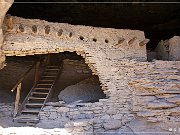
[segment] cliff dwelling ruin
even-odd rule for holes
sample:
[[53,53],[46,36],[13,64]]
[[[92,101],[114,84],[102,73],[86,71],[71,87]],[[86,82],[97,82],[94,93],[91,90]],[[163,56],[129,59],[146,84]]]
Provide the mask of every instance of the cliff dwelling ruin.
[[40,135],[45,134],[114,134],[158,134],[180,134],[180,43],[179,29],[180,4],[161,4],[151,4],[134,2],[114,4],[112,3],[83,3],[76,1],[77,6],[72,3],[59,3],[55,0],[50,3],[28,3],[20,1],[6,0],[0,0],[0,135],[11,134],[36,134]]

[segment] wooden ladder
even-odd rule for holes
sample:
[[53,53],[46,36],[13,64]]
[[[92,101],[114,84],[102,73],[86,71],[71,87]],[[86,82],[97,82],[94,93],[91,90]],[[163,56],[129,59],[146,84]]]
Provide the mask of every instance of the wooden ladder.
[[35,124],[39,122],[39,112],[41,111],[45,104],[52,90],[53,86],[54,85],[57,78],[58,77],[62,66],[47,66],[45,70],[42,74],[39,80],[32,88],[27,96],[23,102],[17,115],[13,120],[16,122],[23,123],[31,123]]

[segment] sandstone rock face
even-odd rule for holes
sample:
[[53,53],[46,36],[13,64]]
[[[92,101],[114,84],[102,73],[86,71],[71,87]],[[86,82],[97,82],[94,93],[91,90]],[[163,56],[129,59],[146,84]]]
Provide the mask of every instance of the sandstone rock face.
[[2,69],[5,65],[5,55],[3,54],[2,47],[4,39],[2,27],[4,19],[4,17],[6,13],[12,4],[13,2],[13,0],[7,0],[9,1],[4,0],[0,0],[0,12],[1,10],[0,15],[0,69]]
[[175,103],[179,105],[180,105],[180,95],[176,96],[175,96],[171,98],[169,98],[166,100],[172,103]]
[[67,103],[76,102],[74,101],[82,100],[82,102],[84,102],[97,101],[98,99],[105,98],[105,95],[101,89],[100,84],[97,78],[96,77],[92,77],[92,78],[87,79],[76,84],[71,86],[69,86],[62,91],[60,92],[59,96],[58,96],[60,100],[62,100]]
[[180,37],[178,36],[174,36],[174,37],[168,40],[162,41],[159,43],[156,49],[158,59],[167,60],[180,60]]

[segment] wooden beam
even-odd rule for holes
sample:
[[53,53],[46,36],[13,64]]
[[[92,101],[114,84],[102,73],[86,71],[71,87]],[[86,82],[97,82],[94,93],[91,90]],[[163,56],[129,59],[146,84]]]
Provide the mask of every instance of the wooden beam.
[[17,117],[15,116],[17,115],[19,108],[20,94],[21,90],[21,82],[17,87],[17,91],[16,96],[15,105],[13,117]]

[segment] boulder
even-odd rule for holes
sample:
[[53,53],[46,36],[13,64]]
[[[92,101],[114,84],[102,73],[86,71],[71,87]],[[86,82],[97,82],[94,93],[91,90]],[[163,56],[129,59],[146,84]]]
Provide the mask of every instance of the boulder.
[[117,129],[121,128],[122,124],[123,123],[119,120],[116,120],[112,119],[110,120],[106,120],[104,124],[103,123],[103,127],[106,129],[104,130],[110,130]]
[[62,90],[58,96],[59,100],[63,100],[66,103],[71,103],[79,100],[83,100],[80,102],[91,102],[98,101],[98,99],[105,98],[105,95],[101,89],[99,81],[97,77],[93,76],[93,77],[86,79],[74,85],[72,85],[67,87],[63,90]]
[[175,61],[176,59],[176,61],[180,60],[180,46],[179,48],[180,42],[180,38],[179,36],[175,36],[171,38],[171,39],[163,41],[163,40],[158,44],[155,50],[157,53],[157,55],[158,59],[165,60],[171,60]]

